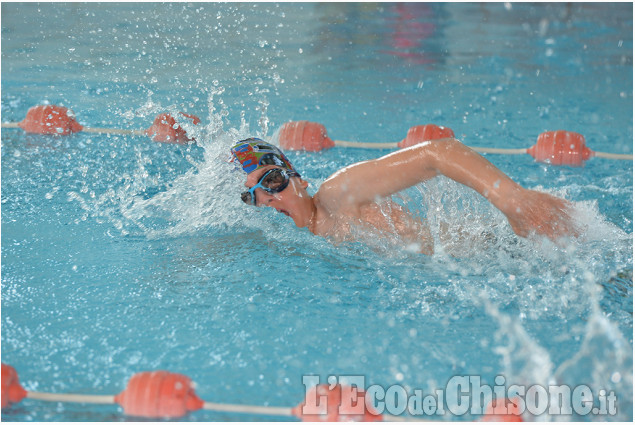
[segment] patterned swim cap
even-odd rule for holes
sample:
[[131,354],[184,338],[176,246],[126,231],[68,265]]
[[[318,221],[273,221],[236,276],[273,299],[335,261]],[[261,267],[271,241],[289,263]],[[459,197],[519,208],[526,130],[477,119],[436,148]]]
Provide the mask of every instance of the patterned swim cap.
[[256,170],[264,167],[268,165],[275,165],[292,171],[297,172],[280,149],[273,145],[257,138],[249,138],[239,142],[231,148],[231,155],[230,162],[239,163],[243,170],[248,174]]

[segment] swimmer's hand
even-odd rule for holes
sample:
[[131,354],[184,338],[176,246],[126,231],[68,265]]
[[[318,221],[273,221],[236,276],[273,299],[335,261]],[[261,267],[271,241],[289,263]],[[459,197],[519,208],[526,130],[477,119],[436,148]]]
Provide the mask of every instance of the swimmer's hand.
[[513,196],[508,198],[508,202],[501,209],[506,216],[514,232],[521,237],[527,237],[533,232],[545,236],[554,241],[562,237],[572,236],[577,237],[578,233],[570,214],[572,205],[566,200],[544,193],[517,187]]

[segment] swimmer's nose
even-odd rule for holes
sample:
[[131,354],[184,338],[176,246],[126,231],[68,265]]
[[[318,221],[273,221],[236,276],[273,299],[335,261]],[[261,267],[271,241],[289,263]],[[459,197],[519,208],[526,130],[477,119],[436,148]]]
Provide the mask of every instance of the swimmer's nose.
[[280,199],[279,195],[277,193],[271,194],[264,191],[262,191],[262,197],[260,193],[257,198],[258,206],[263,206],[267,207],[276,208],[277,202],[274,206],[273,202],[275,201],[279,201]]
[[263,207],[270,206],[269,204],[274,200],[274,196],[264,191],[259,191],[259,192],[256,198],[257,200],[257,206],[259,207]]

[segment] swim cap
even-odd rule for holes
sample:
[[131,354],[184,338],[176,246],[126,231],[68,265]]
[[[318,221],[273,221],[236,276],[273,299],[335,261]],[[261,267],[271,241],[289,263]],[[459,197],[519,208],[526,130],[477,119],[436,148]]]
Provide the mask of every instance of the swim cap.
[[244,171],[248,174],[256,170],[264,167],[268,165],[275,165],[297,173],[297,172],[279,148],[258,138],[249,138],[239,142],[231,148],[231,155],[230,162],[239,163]]

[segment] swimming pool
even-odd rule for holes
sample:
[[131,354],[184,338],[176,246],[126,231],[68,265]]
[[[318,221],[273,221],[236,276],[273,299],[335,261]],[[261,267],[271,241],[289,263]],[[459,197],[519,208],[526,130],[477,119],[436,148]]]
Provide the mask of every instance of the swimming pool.
[[[2,129],[2,362],[16,367],[25,388],[35,391],[117,394],[137,371],[164,369],[191,376],[202,399],[224,403],[294,406],[304,397],[303,376],[364,376],[366,384],[399,385],[433,394],[455,376],[479,376],[490,385],[501,374],[509,385],[586,385],[617,394],[617,414],[598,419],[632,421],[632,294],[633,162],[592,159],[580,168],[536,164],[529,156],[487,155],[488,159],[525,187],[540,188],[577,202],[579,219],[589,226],[583,240],[564,247],[515,237],[499,212],[474,193],[442,178],[405,191],[398,201],[429,218],[434,229],[441,220],[468,230],[472,243],[449,243],[432,257],[417,255],[383,240],[335,245],[296,228],[283,215],[245,207],[238,197],[243,178],[226,163],[227,149],[238,136],[258,135],[268,139],[285,121],[306,120],[324,123],[333,139],[373,142],[401,141],[410,126],[432,122],[448,126],[468,145],[508,148],[528,148],[542,131],[564,129],[584,134],[592,150],[632,154],[633,129],[632,4],[203,4],[2,4],[2,122],[20,122],[30,107],[44,102],[72,107],[81,123],[91,127],[147,128],[157,113],[183,111],[200,116],[203,124],[190,130],[199,143],[188,146],[153,143],[147,138],[80,133],[66,137],[31,135],[15,129]],[[24,401],[1,412],[4,421],[121,421],[129,419],[116,407]],[[316,153],[289,152],[289,158],[315,189],[332,172],[354,162],[376,157],[390,150],[336,148]],[[267,417],[196,411],[182,421],[263,420]],[[468,420],[474,415],[453,416],[448,410],[442,420]],[[476,237],[484,231],[495,236],[486,244]],[[599,417],[572,415],[564,419],[595,420]],[[563,418],[542,414],[542,420]]]

